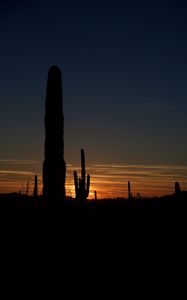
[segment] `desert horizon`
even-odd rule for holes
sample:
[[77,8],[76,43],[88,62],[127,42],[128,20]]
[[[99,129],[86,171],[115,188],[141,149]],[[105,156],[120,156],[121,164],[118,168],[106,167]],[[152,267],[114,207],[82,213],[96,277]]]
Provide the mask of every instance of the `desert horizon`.
[[[130,180],[132,188],[132,193],[134,197],[158,197],[166,195],[173,194],[175,189],[174,185],[177,180],[180,184],[182,190],[187,190],[187,166],[181,165],[167,165],[135,164],[115,163],[111,164],[103,163],[93,163],[91,164],[87,163],[86,170],[91,176],[89,199],[94,199],[94,193],[96,190],[98,199],[111,198],[128,198],[128,188],[127,184]],[[0,193],[20,192],[24,194],[29,180],[29,189],[28,194],[32,196],[34,188],[34,175],[38,175],[38,192],[40,196],[42,193],[42,177],[41,170],[42,162],[39,160],[27,160],[13,159],[11,160],[5,159],[0,161]],[[75,191],[73,175],[73,171],[77,170],[80,175],[81,168],[79,164],[67,163],[66,186],[66,196],[71,197],[75,197]]]

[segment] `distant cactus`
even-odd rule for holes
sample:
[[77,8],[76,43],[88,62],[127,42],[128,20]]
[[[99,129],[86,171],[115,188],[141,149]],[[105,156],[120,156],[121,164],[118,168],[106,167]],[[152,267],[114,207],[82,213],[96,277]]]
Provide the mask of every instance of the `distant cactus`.
[[25,193],[27,197],[29,193],[29,179],[27,182],[26,191]]
[[177,196],[180,192],[180,186],[179,182],[175,182],[175,193]]
[[44,198],[47,203],[50,207],[59,207],[65,200],[65,181],[66,167],[64,159],[64,119],[63,112],[62,89],[62,82],[61,73],[60,69],[56,66],[52,66],[49,70],[48,76],[46,97],[45,108],[45,154],[44,152],[45,157],[43,165],[43,192]]
[[35,176],[34,185],[34,189],[33,194],[34,198],[37,198],[38,196],[38,179],[36,174]]
[[78,202],[85,203],[87,198],[88,198],[89,194],[90,182],[90,175],[87,175],[87,183],[86,181],[86,177],[85,162],[85,158],[84,151],[85,150],[81,149],[81,178],[78,179],[77,173],[78,172],[74,171],[74,178],[75,190],[76,198]]
[[131,185],[129,180],[128,183],[128,199],[131,199],[132,198],[131,189]]

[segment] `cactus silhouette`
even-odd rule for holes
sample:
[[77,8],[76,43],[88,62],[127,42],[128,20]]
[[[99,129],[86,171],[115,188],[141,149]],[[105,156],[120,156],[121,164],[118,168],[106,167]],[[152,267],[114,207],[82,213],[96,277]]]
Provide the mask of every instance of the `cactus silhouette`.
[[85,158],[84,151],[85,150],[81,149],[81,178],[78,179],[77,173],[78,172],[74,171],[74,176],[75,192],[77,201],[82,203],[84,204],[89,195],[90,181],[90,175],[87,175],[87,183],[86,181],[86,177],[85,162]]
[[131,199],[132,198],[131,189],[131,185],[129,180],[128,183],[128,199]]
[[28,197],[29,191],[29,179],[27,182],[26,191],[25,193]]
[[37,198],[38,196],[38,179],[36,174],[35,176],[34,185],[34,189],[33,194],[34,198]]
[[60,69],[56,66],[52,66],[49,70],[48,75],[46,96],[45,107],[45,149],[44,153],[43,174],[43,194],[44,198],[47,203],[47,206],[54,207],[60,207],[65,200],[65,183],[66,167],[64,159],[64,124],[63,107],[62,84],[62,80],[61,73]]
[[177,196],[180,192],[180,186],[179,182],[175,182],[175,193]]

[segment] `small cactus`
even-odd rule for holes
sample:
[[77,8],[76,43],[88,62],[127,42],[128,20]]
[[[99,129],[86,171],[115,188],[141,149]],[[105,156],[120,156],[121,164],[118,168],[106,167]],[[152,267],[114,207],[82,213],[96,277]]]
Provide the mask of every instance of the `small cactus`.
[[179,182],[175,182],[175,193],[177,196],[180,192],[180,186]]
[[38,196],[38,180],[37,175],[35,175],[34,186],[34,191],[33,192],[34,198],[37,198]]
[[25,193],[27,197],[29,193],[29,179],[27,182],[26,191]]
[[87,182],[86,179],[85,160],[85,158],[84,151],[85,150],[81,149],[81,178],[78,179],[77,173],[78,172],[74,171],[74,179],[75,189],[76,199],[80,202],[85,203],[87,198],[88,198],[89,194],[90,182],[90,175],[87,175]]
[[131,199],[132,198],[131,189],[131,185],[129,180],[128,183],[128,199]]

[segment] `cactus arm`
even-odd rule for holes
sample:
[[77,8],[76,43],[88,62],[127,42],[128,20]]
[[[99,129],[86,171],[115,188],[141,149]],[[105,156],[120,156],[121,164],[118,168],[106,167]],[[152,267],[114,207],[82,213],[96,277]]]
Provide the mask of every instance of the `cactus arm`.
[[89,195],[90,183],[90,175],[87,175],[87,184],[86,195],[86,199]]

